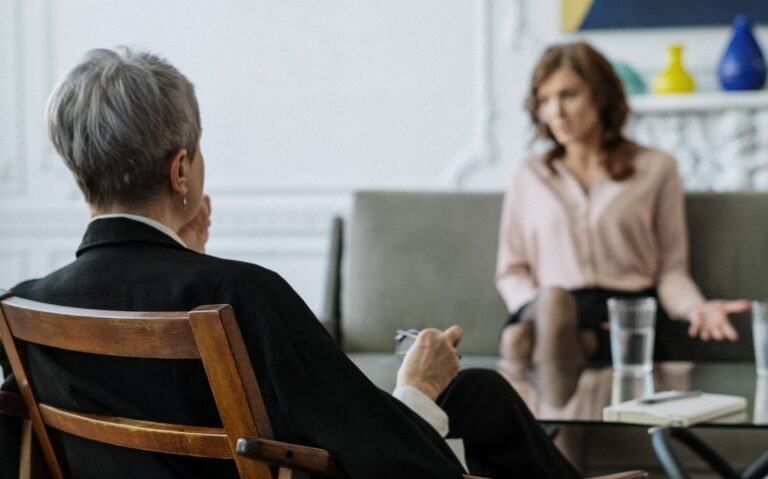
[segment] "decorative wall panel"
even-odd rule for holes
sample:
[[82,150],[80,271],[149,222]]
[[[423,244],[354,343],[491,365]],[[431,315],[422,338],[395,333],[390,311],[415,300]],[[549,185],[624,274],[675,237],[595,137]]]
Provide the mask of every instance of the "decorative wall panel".
[[673,154],[678,162],[678,167],[687,190],[768,190],[768,92],[733,93],[729,92],[691,95],[679,97],[651,97],[634,99],[633,109],[635,113],[630,132],[640,142],[656,146]]

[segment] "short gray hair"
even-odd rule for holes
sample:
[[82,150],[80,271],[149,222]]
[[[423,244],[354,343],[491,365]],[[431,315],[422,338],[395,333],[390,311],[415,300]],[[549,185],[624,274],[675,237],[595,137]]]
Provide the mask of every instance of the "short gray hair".
[[115,204],[138,205],[154,198],[168,182],[168,162],[179,149],[186,148],[190,158],[194,158],[201,131],[199,109],[192,83],[166,60],[148,52],[136,52],[121,46],[118,50],[98,49],[89,51],[82,62],[73,68],[55,88],[48,102],[47,117],[49,135],[57,151],[73,174],[88,203],[97,207],[108,207]]

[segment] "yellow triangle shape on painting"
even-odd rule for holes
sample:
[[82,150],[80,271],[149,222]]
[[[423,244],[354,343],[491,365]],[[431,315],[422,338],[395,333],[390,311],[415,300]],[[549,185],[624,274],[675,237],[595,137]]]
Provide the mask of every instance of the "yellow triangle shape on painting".
[[593,0],[561,0],[561,26],[563,31],[571,32],[579,29],[591,6]]

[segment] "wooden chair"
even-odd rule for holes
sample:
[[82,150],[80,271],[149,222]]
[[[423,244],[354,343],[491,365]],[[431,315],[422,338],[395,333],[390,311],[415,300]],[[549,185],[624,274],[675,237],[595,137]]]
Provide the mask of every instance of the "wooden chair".
[[[19,385],[23,402],[13,393],[0,393],[0,412],[28,418],[53,479],[68,479],[72,477],[58,438],[58,431],[111,445],[155,452],[234,460],[241,478],[305,479],[311,474],[335,478],[348,477],[327,450],[275,441],[258,385],[232,310],[228,305],[201,306],[189,312],[125,312],[92,310],[57,306],[18,298],[0,290],[0,334]],[[38,401],[28,366],[27,342],[86,353],[129,357],[167,359],[198,359],[202,361],[223,425],[219,428],[153,422],[60,409]],[[28,427],[22,442],[22,477],[41,477],[33,472],[41,468],[34,460],[32,436]],[[639,479],[648,476],[632,473],[604,476],[604,479]]]
[[[5,292],[0,297],[0,333],[36,436],[52,477],[56,479],[68,479],[72,477],[58,438],[59,431],[112,445],[155,452],[234,460],[241,478],[305,478],[310,473],[342,478],[344,473],[328,451],[273,440],[273,433],[252,367],[231,308],[225,305],[201,306],[189,312],[167,312],[153,313],[102,311],[62,307],[16,298]],[[223,424],[223,428],[203,427],[153,422],[60,409],[38,401],[27,361],[27,342],[86,353],[143,358],[176,359],[198,359],[202,361]],[[266,450],[264,461],[255,460],[236,454],[237,439],[243,437],[258,439]],[[270,455],[280,456],[279,467],[268,463]]]

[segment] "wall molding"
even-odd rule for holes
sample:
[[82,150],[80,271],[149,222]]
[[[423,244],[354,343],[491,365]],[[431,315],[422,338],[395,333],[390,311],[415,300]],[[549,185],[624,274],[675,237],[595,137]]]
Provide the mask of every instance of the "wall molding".
[[0,93],[7,98],[12,99],[13,107],[0,113],[13,117],[7,119],[7,139],[11,144],[0,144],[0,197],[7,197],[17,196],[24,193],[24,184],[21,163],[25,153],[24,146],[25,94],[23,76],[23,34],[20,28],[23,4],[21,0],[15,0],[4,3],[2,7],[4,13],[0,17],[0,27],[3,31],[10,32],[8,36],[13,39],[11,45],[6,45],[0,48],[5,48],[8,56],[8,65],[2,65],[3,69],[8,68],[9,73],[4,73],[9,81],[9,91]]
[[448,162],[448,167],[440,176],[438,183],[458,189],[465,185],[469,177],[476,171],[493,165],[498,162],[493,136],[493,126],[496,115],[493,98],[493,30],[492,21],[492,0],[477,0],[478,9],[476,15],[476,37],[477,45],[474,69],[475,73],[475,86],[476,110],[472,135],[467,145],[452,155]]
[[[341,212],[335,209],[310,209],[287,206],[255,206],[245,207],[230,205],[215,206],[215,202],[212,220],[214,231],[224,237],[251,237],[256,236],[264,238],[285,237],[296,237],[300,238],[324,236],[328,233],[332,218]],[[40,242],[59,237],[81,236],[89,220],[86,208],[82,204],[69,208],[60,208],[52,209],[46,206],[20,208],[16,211],[8,211],[3,214],[4,221],[0,222],[0,236],[5,240],[37,238]],[[312,201],[308,197],[302,196],[302,200]]]

